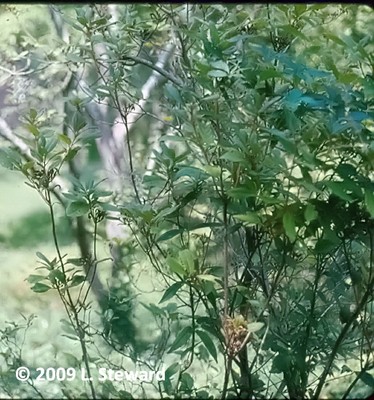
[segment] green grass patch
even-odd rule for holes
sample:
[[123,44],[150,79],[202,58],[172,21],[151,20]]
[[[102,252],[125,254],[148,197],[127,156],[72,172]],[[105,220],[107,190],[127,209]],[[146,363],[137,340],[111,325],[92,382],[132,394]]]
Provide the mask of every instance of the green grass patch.
[[[53,238],[51,230],[51,222],[49,213],[45,211],[37,211],[22,217],[14,222],[10,223],[7,230],[9,232],[7,236],[4,235],[0,236],[0,241],[2,241],[13,248],[20,248],[24,247],[28,248],[37,246],[42,242],[53,243]],[[73,230],[70,225],[69,220],[65,217],[60,217],[56,222],[56,230],[60,245],[68,245],[74,242]]]

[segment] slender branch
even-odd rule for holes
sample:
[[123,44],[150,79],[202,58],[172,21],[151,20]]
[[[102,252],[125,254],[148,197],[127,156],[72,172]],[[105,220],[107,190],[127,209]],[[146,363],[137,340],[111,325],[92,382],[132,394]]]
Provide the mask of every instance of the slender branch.
[[226,397],[230,373],[232,369],[232,362],[233,358],[229,355],[227,355],[227,358],[225,371],[224,380],[221,398],[221,400],[224,400]]
[[[85,221],[83,217],[76,217],[76,236],[82,259],[90,259],[91,249],[87,232]],[[61,13],[55,6],[49,4],[48,8],[58,36],[67,44],[69,43],[69,34],[64,23]],[[98,302],[102,307],[107,295],[102,283],[97,275],[93,275],[90,282],[90,286]],[[67,98],[77,81],[76,74],[69,73],[67,76],[64,83],[62,92],[63,98]],[[65,101],[63,107],[64,114],[63,129],[63,134],[69,137],[69,124],[66,122],[69,114],[68,102]],[[77,180],[80,176],[80,172],[74,159],[70,159],[68,163],[70,171]],[[84,268],[87,279],[88,279],[91,266],[84,263]]]
[[[132,128],[134,123],[144,114],[143,110],[145,105],[149,98],[152,92],[161,81],[161,76],[165,76],[164,72],[164,68],[169,61],[173,54],[175,47],[174,43],[169,43],[166,47],[160,54],[156,64],[154,64],[145,60],[141,60],[144,62],[137,61],[140,63],[145,63],[153,69],[152,73],[144,84],[141,89],[142,99],[138,103],[133,106],[131,111],[127,115],[127,119],[126,117],[129,132]],[[120,110],[120,115],[122,118],[117,118],[115,122],[119,123],[123,122],[124,117],[123,111]],[[134,59],[139,60],[135,56]]]
[[[89,364],[88,359],[88,353],[84,336],[84,330],[81,325],[76,308],[75,308],[73,299],[72,299],[70,291],[65,280],[64,288],[64,294],[59,288],[58,291],[61,299],[64,304],[67,314],[71,322],[75,321],[72,325],[74,326],[80,342],[83,358],[86,368],[89,379],[89,385],[93,399],[96,399],[96,394],[91,377],[91,373]],[[53,208],[53,204],[51,200],[50,192],[47,189],[45,197],[47,201],[49,208],[51,220],[53,240],[60,264],[62,272],[66,278],[66,272],[65,267],[58,240],[55,220],[55,216]],[[65,292],[68,300],[66,305]]]
[[363,296],[355,311],[351,316],[344,326],[335,343],[327,363],[319,379],[319,383],[314,394],[313,399],[317,400],[325,383],[327,376],[331,369],[331,367],[339,349],[352,325],[356,320],[359,315],[362,311],[366,304],[369,298],[373,295],[374,285],[374,279],[372,279],[368,286],[366,291]]
[[0,136],[2,137],[12,144],[28,161],[32,160],[32,158],[29,146],[21,139],[16,136],[12,131],[7,122],[1,117],[0,118]]
[[16,76],[29,75],[35,72],[34,70],[28,70],[28,68],[30,64],[30,60],[27,60],[27,65],[21,70],[17,71],[13,70],[13,71],[9,69],[2,66],[0,66],[0,70],[1,70],[11,75],[12,76]]
[[[26,161],[35,161],[31,154],[29,146],[21,139],[14,134],[9,126],[5,120],[0,116],[0,137],[2,137],[14,146]],[[66,184],[64,180],[60,177],[55,177],[53,181],[53,189],[51,189],[54,196],[63,207],[65,207],[65,202],[56,188],[66,189]]]
[[349,394],[356,384],[362,377],[366,372],[374,367],[374,364],[368,364],[358,373],[356,373],[356,377],[355,378],[351,383],[342,397],[342,400],[345,400],[348,396]]
[[[179,87],[183,87],[183,82],[182,82],[178,80],[171,74],[164,69],[163,66],[158,63],[155,64],[152,62],[139,57],[133,56],[125,56],[127,57],[123,60],[130,60],[135,62],[136,63],[144,65],[152,69],[156,72],[172,82]],[[166,49],[165,51],[167,55],[168,50]]]

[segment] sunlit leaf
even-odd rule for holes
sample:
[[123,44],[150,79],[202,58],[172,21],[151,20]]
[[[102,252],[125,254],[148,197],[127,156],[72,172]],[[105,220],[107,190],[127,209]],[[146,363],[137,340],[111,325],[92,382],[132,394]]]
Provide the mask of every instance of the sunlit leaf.
[[186,272],[182,265],[174,258],[172,257],[168,257],[166,260],[166,261],[169,266],[171,271],[177,274],[179,274],[183,276],[185,273]]
[[253,322],[248,324],[247,327],[248,332],[255,332],[263,328],[265,324],[261,322]]
[[217,281],[217,277],[214,276],[209,274],[200,274],[196,276],[199,279],[209,281],[216,283]]

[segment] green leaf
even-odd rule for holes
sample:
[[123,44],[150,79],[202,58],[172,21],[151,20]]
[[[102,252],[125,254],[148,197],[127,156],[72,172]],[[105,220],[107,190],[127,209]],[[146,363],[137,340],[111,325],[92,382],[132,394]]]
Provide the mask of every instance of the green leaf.
[[51,265],[51,263],[48,259],[44,254],[40,252],[36,252],[36,256],[46,263],[47,265]]
[[126,400],[129,399],[134,399],[133,395],[129,392],[125,390],[119,390],[117,393],[117,390],[115,394],[119,396],[119,398]]
[[21,162],[21,158],[20,154],[16,151],[12,149],[8,148],[9,149],[0,149],[0,165],[1,165],[5,168],[12,170],[17,169]]
[[297,147],[294,141],[288,138],[287,137],[285,132],[280,131],[276,129],[271,129],[270,131],[271,135],[277,138],[278,140],[282,145],[286,152],[297,155],[298,153]]
[[223,159],[234,162],[241,162],[245,161],[245,159],[243,153],[242,153],[237,150],[230,150],[222,155],[220,158]]
[[246,226],[250,226],[254,225],[261,224],[261,219],[257,213],[253,212],[247,212],[246,214],[242,214],[236,215],[234,217],[239,220],[245,222],[246,222]]
[[181,262],[184,266],[186,270],[189,274],[191,274],[195,271],[194,262],[195,257],[193,253],[188,249],[184,249],[179,253],[179,257]]
[[165,241],[170,239],[184,232],[184,229],[173,229],[168,231],[163,233],[163,234],[158,237],[157,242]]
[[184,372],[181,376],[180,383],[181,381],[181,391],[190,391],[193,389],[194,385],[194,380],[190,374],[186,372]]
[[289,355],[284,353],[277,354],[274,359],[272,365],[270,372],[273,373],[282,373],[289,370],[291,362],[291,359]]
[[66,215],[69,217],[77,217],[82,216],[88,213],[90,209],[90,207],[88,203],[84,201],[74,201],[70,203],[69,204],[66,210]]
[[63,134],[59,134],[58,137],[61,141],[68,145],[72,144],[71,143],[71,140],[67,135]]
[[357,175],[357,171],[355,167],[351,164],[347,163],[342,163],[337,166],[336,170],[341,177],[346,179],[350,177],[353,177]]
[[27,124],[26,126],[27,130],[31,133],[36,137],[40,135],[40,132],[38,128],[33,124]]
[[169,395],[170,397],[174,392],[174,390],[171,382],[171,378],[180,370],[180,364],[177,362],[175,362],[166,369],[165,374],[165,380],[163,383],[165,393]]
[[207,165],[203,166],[204,170],[210,175],[215,178],[219,178],[219,177],[221,173],[221,168],[217,166],[216,166]]
[[65,156],[64,160],[66,161],[70,161],[71,160],[76,156],[80,149],[79,145],[78,147],[76,147],[69,149]]
[[212,283],[215,283],[217,282],[217,277],[214,276],[209,274],[200,274],[196,276],[198,279],[214,282]]
[[178,362],[176,362],[171,365],[165,370],[165,378],[168,379],[169,379],[179,371],[180,365]]
[[54,284],[59,283],[57,282],[65,283],[66,281],[64,273],[60,270],[59,269],[55,269],[50,272],[48,277],[51,283]]
[[169,159],[173,161],[175,160],[175,151],[171,148],[167,146],[164,142],[165,141],[160,141],[160,146],[162,150],[162,154],[168,158]]
[[225,71],[219,70],[212,70],[208,72],[208,76],[215,77],[215,78],[226,77],[228,75]]
[[283,73],[279,71],[278,71],[274,68],[271,68],[264,70],[259,73],[259,81],[271,79],[272,78],[283,77]]
[[348,366],[345,364],[341,367],[341,372],[344,373],[348,373],[352,372],[352,369]]
[[217,363],[217,352],[216,347],[210,336],[205,332],[200,330],[197,330],[196,332],[199,337],[200,338],[210,354]]
[[361,374],[360,375],[360,380],[366,384],[368,386],[374,389],[374,377],[366,371]]
[[318,213],[315,208],[315,206],[309,203],[308,203],[306,207],[304,212],[304,216],[306,221],[309,222],[316,219],[318,217]]
[[367,209],[373,218],[374,218],[374,196],[373,191],[372,191],[369,189],[365,189],[365,205]]
[[29,119],[33,121],[37,118],[38,114],[36,110],[34,108],[30,108],[29,113]]
[[169,266],[171,271],[177,274],[179,274],[183,276],[186,272],[182,265],[174,258],[172,257],[167,257],[166,261]]
[[191,166],[185,166],[180,168],[177,172],[174,177],[174,180],[176,180],[180,178],[180,177],[187,176],[194,179],[196,181],[205,180],[208,176],[204,171],[199,168]]
[[299,106],[300,100],[303,95],[303,92],[299,89],[296,88],[289,91],[287,95],[284,97],[283,101],[285,106],[292,111],[296,111]]
[[152,188],[159,188],[161,189],[165,184],[165,179],[156,175],[145,175],[143,178],[143,182],[146,187],[151,189]]
[[74,287],[79,285],[86,280],[86,277],[82,275],[74,275],[71,281],[70,286],[70,287]]
[[73,115],[72,122],[72,127],[74,132],[77,133],[83,129],[87,124],[87,122],[83,115],[77,112]]
[[315,248],[316,253],[322,254],[326,254],[330,252],[335,250],[338,244],[338,243],[333,241],[333,240],[319,238],[317,242]]
[[45,147],[47,153],[50,153],[55,148],[58,143],[58,138],[55,136],[52,137],[47,139]]
[[184,284],[185,283],[181,281],[177,281],[179,282],[176,282],[166,289],[166,290],[164,294],[159,302],[159,304],[164,302],[174,297],[179,290]]
[[45,279],[46,279],[46,277],[42,275],[34,275],[33,274],[29,275],[26,279],[30,284],[33,284],[41,281]]
[[176,87],[169,83],[164,86],[165,93],[167,97],[177,103],[181,103],[182,101],[182,99],[178,89],[174,88]]
[[68,334],[76,335],[76,332],[70,322],[71,321],[69,321],[65,319],[61,319],[60,321],[61,323],[61,327],[62,331]]
[[252,322],[254,323],[249,323],[247,326],[248,332],[255,332],[263,328],[264,324],[265,323],[259,322]]
[[220,222],[204,222],[195,224],[194,225],[187,228],[185,229],[188,231],[192,231],[203,228],[216,227],[222,227],[224,223]]
[[221,70],[225,71],[228,75],[229,71],[229,67],[227,63],[221,60],[210,63],[210,64],[214,69]]
[[229,196],[235,199],[246,199],[250,197],[256,197],[257,193],[257,190],[254,184],[250,186],[250,185],[247,184],[246,186],[242,186],[234,187],[228,190],[227,192]]
[[[75,63],[80,63],[84,64],[85,63],[85,59],[77,54],[73,53],[68,53],[66,56],[67,61],[69,61]],[[83,31],[81,27],[79,25],[75,24],[73,24],[74,28],[80,31]]]
[[187,343],[192,335],[193,331],[193,329],[191,326],[187,326],[180,331],[175,340],[169,349],[167,353],[171,353],[173,352]]
[[74,336],[74,335],[63,334],[60,336],[65,337],[71,340],[75,341],[79,341],[79,339],[77,335]]
[[295,220],[293,214],[290,210],[286,210],[286,211],[283,215],[283,224],[285,231],[291,242],[293,242],[296,238]]
[[37,282],[33,287],[32,285],[31,290],[37,293],[41,293],[46,292],[51,289],[51,287],[45,284]]
[[330,181],[324,180],[326,181],[322,181],[318,182],[318,186],[322,184],[329,188],[331,192],[342,199],[347,201],[351,201],[353,200],[351,196],[344,191],[348,189],[347,188],[344,182],[340,182]]
[[176,215],[180,208],[180,205],[175,205],[177,206],[169,207],[168,207],[159,212],[156,217],[155,220],[163,220],[167,217],[175,216],[174,215],[175,213]]
[[65,358],[67,362],[67,365],[69,365],[69,367],[78,368],[80,367],[80,360],[73,355],[73,354],[65,352],[62,353]]
[[307,9],[307,5],[305,4],[298,4],[294,6],[294,12],[296,17],[300,17]]
[[72,264],[76,266],[81,266],[85,263],[84,262],[82,258],[70,258],[65,262]]

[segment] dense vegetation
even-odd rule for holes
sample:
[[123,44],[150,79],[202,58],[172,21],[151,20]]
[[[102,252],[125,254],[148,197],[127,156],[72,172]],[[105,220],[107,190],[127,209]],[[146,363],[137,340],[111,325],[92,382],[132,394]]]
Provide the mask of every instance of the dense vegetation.
[[[19,174],[44,203],[51,247],[48,252],[36,251],[35,271],[26,278],[33,292],[59,300],[65,315],[56,332],[68,341],[54,350],[56,366],[46,356],[33,360],[25,341],[35,317],[23,315],[23,323],[10,322],[0,327],[0,392],[11,397],[122,398],[321,398],[323,393],[344,398],[362,396],[374,391],[374,180],[374,102],[373,13],[369,7],[353,5],[178,5],[127,5],[33,6],[33,17],[21,19],[26,6],[1,6],[1,19],[15,25],[8,33],[9,40],[1,44],[1,80],[8,90],[0,120],[0,164]],[[88,380],[39,382],[35,371],[25,383],[16,382],[15,371],[24,364],[34,371],[38,367],[64,367],[87,372]],[[100,367],[114,370],[165,371],[164,379],[147,382],[100,381],[96,374]],[[1,239],[3,249],[19,246],[21,233]],[[34,222],[36,232],[41,218]]]

